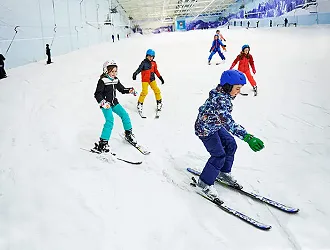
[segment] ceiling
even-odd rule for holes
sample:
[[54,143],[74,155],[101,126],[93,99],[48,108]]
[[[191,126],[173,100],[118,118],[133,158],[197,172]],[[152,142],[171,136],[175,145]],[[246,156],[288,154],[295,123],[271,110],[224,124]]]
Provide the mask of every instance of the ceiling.
[[236,0],[141,0],[117,0],[129,16],[133,18],[133,20],[138,21],[144,21],[149,20],[160,21],[164,23],[169,22],[173,22],[173,19],[177,17],[184,17],[191,16],[196,18],[200,15],[219,13],[220,11],[224,9],[228,6],[236,2]]

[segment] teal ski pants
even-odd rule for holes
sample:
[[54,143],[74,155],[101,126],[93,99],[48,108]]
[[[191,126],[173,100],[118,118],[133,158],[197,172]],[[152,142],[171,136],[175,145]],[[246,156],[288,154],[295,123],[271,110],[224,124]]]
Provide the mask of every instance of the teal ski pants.
[[106,121],[103,127],[101,138],[105,140],[109,140],[111,135],[112,130],[114,125],[114,119],[113,112],[119,116],[121,118],[123,126],[125,130],[130,130],[132,127],[129,115],[128,114],[124,108],[119,104],[116,105],[108,109],[101,108],[104,115]]

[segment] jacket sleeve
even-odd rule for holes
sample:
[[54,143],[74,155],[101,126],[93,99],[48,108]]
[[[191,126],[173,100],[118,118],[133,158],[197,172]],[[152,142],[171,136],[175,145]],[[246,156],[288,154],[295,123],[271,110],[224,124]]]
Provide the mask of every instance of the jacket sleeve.
[[104,99],[103,95],[104,87],[105,87],[104,83],[102,79],[99,79],[94,96],[98,103],[99,103]]
[[215,46],[215,39],[212,43],[212,47],[210,48],[210,52],[214,50]]
[[235,122],[230,112],[229,112],[225,101],[220,103],[219,116],[222,126],[228,131],[242,140],[243,140],[247,132],[244,127]]
[[125,88],[121,83],[119,79],[118,78],[118,83],[115,85],[117,90],[123,94],[128,94],[130,90],[130,88]]
[[224,46],[224,45],[220,39],[219,40],[219,44],[222,46]]
[[254,62],[252,55],[250,55],[249,62],[250,65],[253,71],[255,71],[255,67]]
[[159,79],[161,76],[159,72],[157,67],[157,63],[155,61],[155,66],[154,69],[155,73]]
[[230,68],[231,69],[235,67],[235,66],[238,62],[240,58],[239,59],[239,54],[233,62]]
[[5,58],[1,53],[0,56],[0,60],[5,60]]
[[144,67],[144,63],[146,62],[142,61],[138,68],[134,73],[137,75],[138,74],[142,71]]

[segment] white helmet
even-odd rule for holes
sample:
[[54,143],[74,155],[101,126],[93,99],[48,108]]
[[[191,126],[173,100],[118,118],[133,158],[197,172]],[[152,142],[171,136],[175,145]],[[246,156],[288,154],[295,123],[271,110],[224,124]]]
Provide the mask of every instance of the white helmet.
[[103,65],[103,72],[106,74],[108,71],[107,67],[110,66],[117,66],[116,62],[113,60],[109,61],[106,61]]

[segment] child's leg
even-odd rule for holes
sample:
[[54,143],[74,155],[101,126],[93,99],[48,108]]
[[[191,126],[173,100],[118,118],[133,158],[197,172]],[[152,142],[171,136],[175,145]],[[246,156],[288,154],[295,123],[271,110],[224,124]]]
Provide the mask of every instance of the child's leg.
[[112,111],[112,108],[108,109],[101,108],[104,115],[106,121],[103,127],[102,133],[100,138],[108,141],[110,138],[113,127],[114,119]]
[[138,101],[139,103],[143,103],[145,98],[146,97],[148,93],[148,89],[149,83],[147,82],[142,82],[142,90],[139,97]]
[[256,82],[250,72],[251,71],[247,71],[243,73],[246,75],[246,76],[248,80],[253,87],[256,86]]
[[201,180],[208,185],[213,185],[220,171],[223,167],[226,158],[226,154],[223,147],[219,136],[218,133],[216,133],[204,139],[201,139],[208,152],[209,152],[211,156],[205,166],[200,176]]
[[124,108],[119,104],[118,104],[113,107],[113,112],[115,113],[121,118],[124,129],[124,130],[128,130],[132,129],[132,127],[129,115],[128,114]]
[[225,56],[223,54],[219,49],[218,52],[218,53],[222,60],[225,60]]
[[231,171],[234,160],[234,156],[237,148],[237,146],[236,142],[234,138],[226,129],[222,128],[218,131],[219,138],[220,136],[221,143],[223,146],[224,150],[226,154],[225,160],[222,170],[221,168],[221,172],[228,173],[232,172]]
[[161,100],[162,99],[160,90],[158,86],[157,85],[156,81],[152,81],[150,84],[151,89],[154,91],[155,97],[157,101]]
[[212,51],[208,58],[208,61],[212,61],[211,60],[213,56],[216,52]]

